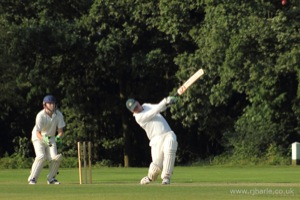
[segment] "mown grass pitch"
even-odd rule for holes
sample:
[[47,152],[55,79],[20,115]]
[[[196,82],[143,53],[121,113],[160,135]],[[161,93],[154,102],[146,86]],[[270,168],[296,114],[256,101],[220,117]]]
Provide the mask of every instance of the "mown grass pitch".
[[37,185],[28,185],[27,180],[29,173],[29,169],[24,169],[0,170],[0,199],[15,200],[37,199],[50,200],[56,199],[69,200],[97,200],[101,199],[110,200],[126,200],[169,199],[173,200],[208,199],[220,200],[249,199],[300,199],[300,166],[290,166],[236,167],[214,166],[200,166],[198,167],[175,167],[175,169],[171,185],[163,186],[159,180],[149,185],[139,185],[140,179],[147,174],[147,168],[101,168],[93,169],[93,184],[89,184],[79,185],[78,173],[78,169],[60,169],[60,173],[57,178],[63,184],[59,185],[47,185],[45,177],[48,169],[44,167]]

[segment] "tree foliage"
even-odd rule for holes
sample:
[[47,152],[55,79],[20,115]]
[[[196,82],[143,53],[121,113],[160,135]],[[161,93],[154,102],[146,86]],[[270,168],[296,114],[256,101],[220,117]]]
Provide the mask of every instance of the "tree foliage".
[[[125,106],[126,98],[135,97],[141,102],[159,102],[162,98],[176,93],[176,89],[199,68],[205,69],[205,75],[185,93],[180,98],[179,102],[169,110],[165,114],[178,137],[179,145],[177,162],[183,164],[224,154],[233,156],[239,159],[269,156],[273,152],[279,152],[285,155],[289,152],[289,145],[299,139],[299,81],[299,49],[299,23],[300,3],[296,0],[290,0],[283,6],[280,1],[262,0],[233,2],[229,0],[170,0],[143,1],[139,0],[47,1],[11,1],[5,0],[0,2],[0,71],[1,93],[0,124],[2,136],[0,150],[0,156],[6,153],[13,154],[17,140],[28,142],[34,123],[35,115],[41,108],[42,96],[52,93],[59,101],[59,108],[64,114],[67,125],[62,152],[67,156],[76,156],[76,141],[93,140],[94,161],[105,162],[109,160],[113,165],[136,166],[148,165],[150,154],[145,133],[137,125]],[[31,156],[34,153],[21,150]]]

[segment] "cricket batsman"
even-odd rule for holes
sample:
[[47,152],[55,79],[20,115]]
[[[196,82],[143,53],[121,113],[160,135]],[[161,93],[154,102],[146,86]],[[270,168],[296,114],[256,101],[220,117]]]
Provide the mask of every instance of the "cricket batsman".
[[45,161],[48,160],[49,162],[49,173],[47,176],[47,184],[60,184],[60,182],[55,179],[56,174],[57,176],[59,166],[63,155],[57,153],[57,146],[60,146],[62,143],[63,129],[65,125],[64,119],[62,114],[56,107],[56,101],[55,97],[51,95],[46,95],[43,100],[43,109],[37,114],[36,119],[35,125],[33,129],[31,138],[34,148],[36,156],[31,169],[31,173],[28,179],[29,184],[36,184],[41,171],[43,169]]
[[140,184],[148,184],[156,180],[159,174],[161,173],[162,185],[169,185],[172,176],[177,148],[178,145],[175,133],[171,129],[169,125],[165,119],[160,113],[168,108],[172,104],[176,103],[176,97],[169,96],[157,104],[153,104],[145,103],[142,105],[134,99],[127,99],[126,106],[133,114],[137,123],[144,129],[150,141],[151,153],[152,161],[149,167],[148,171],[148,175],[141,179]]

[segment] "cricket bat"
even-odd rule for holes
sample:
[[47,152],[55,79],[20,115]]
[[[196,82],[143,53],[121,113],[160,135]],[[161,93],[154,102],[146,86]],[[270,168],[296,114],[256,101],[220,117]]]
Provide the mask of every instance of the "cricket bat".
[[202,69],[200,69],[195,73],[182,85],[178,88],[177,93],[178,95],[182,95],[190,86],[204,74],[204,70]]

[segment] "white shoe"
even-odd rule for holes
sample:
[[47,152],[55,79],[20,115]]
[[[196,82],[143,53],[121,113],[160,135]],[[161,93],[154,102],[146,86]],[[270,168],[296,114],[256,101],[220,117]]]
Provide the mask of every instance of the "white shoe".
[[60,182],[53,178],[54,179],[52,179],[49,181],[48,179],[47,183],[50,184],[60,184]]
[[152,180],[147,176],[143,178],[142,178],[140,182],[141,185],[149,184]]
[[34,177],[33,179],[31,179],[29,180],[29,184],[32,185],[36,184],[36,181]]
[[162,185],[169,185],[170,183],[170,179],[168,178],[164,178],[162,182]]

